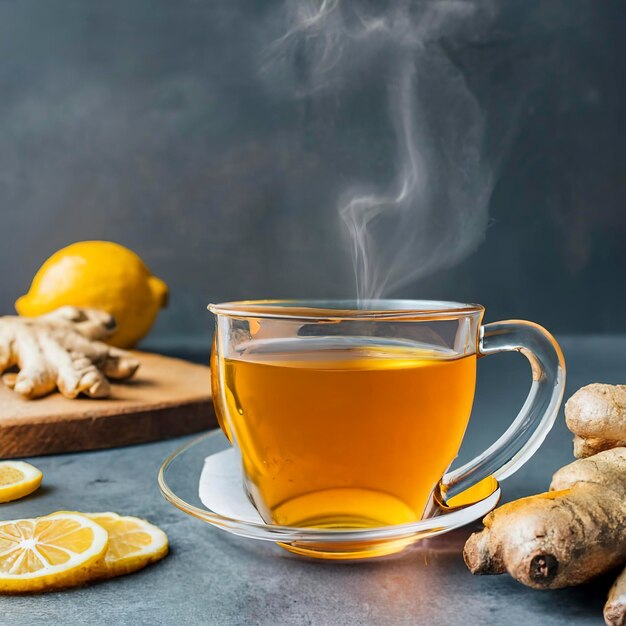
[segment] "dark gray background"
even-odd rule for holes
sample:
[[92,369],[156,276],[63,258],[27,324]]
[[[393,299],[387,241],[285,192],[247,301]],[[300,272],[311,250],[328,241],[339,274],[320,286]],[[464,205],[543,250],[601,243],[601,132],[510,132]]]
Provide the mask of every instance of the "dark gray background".
[[[0,311],[8,313],[42,261],[53,251],[77,239],[108,238],[133,247],[172,288],[171,306],[158,320],[154,341],[209,330],[206,302],[252,297],[353,296],[355,289],[349,250],[335,206],[343,184],[355,172],[374,179],[388,168],[391,152],[384,138],[386,121],[374,96],[352,102],[347,116],[309,107],[305,99],[291,99],[272,85],[281,78],[259,74],[259,55],[281,33],[280,3],[237,0],[46,0],[0,0],[0,282]],[[482,37],[452,50],[487,115],[489,146],[508,141],[491,201],[489,227],[481,246],[461,264],[406,286],[396,295],[478,301],[488,306],[487,320],[510,317],[532,318],[558,333],[622,331],[625,310],[626,164],[624,153],[626,94],[626,5],[623,1],[567,0],[497,2],[498,15]],[[372,67],[372,86],[380,79]]]

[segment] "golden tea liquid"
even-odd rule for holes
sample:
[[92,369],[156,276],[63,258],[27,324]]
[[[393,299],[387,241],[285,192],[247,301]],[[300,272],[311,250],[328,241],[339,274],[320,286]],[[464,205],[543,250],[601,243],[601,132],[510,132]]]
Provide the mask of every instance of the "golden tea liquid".
[[265,521],[283,525],[346,528],[368,527],[409,522],[421,519],[432,491],[458,452],[469,419],[475,388],[476,355],[459,358],[451,352],[408,343],[356,338],[307,338],[286,340],[267,340],[250,344],[241,357],[224,360],[225,401],[233,433],[241,449],[248,490]]

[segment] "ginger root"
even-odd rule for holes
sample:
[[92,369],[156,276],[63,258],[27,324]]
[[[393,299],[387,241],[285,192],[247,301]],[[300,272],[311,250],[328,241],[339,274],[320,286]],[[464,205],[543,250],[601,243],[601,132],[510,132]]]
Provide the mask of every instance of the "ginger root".
[[574,434],[574,454],[577,458],[586,457],[611,448],[626,446],[626,385],[590,384],[577,391],[566,403],[565,412],[567,426]]
[[8,372],[2,377],[6,385],[26,398],[36,398],[52,392],[57,388],[65,397],[74,398],[82,393],[90,397],[107,397],[110,393],[110,387],[107,377],[113,379],[127,379],[133,376],[140,363],[127,353],[101,342],[115,330],[115,320],[107,313],[93,309],[65,306],[45,315],[29,318],[10,316],[0,317],[0,373],[15,366],[19,368],[19,373]]
[[505,504],[489,514],[484,520],[485,529],[469,537],[464,550],[464,560],[473,574],[498,574],[507,572],[519,581],[531,587],[544,589],[557,588],[583,583],[626,562],[626,447],[621,447],[605,451],[588,458],[575,461],[557,471],[553,477],[549,492],[525,498]]
[[618,577],[609,592],[608,598],[604,608],[604,617],[605,621],[608,626],[624,626],[626,623],[626,568]]

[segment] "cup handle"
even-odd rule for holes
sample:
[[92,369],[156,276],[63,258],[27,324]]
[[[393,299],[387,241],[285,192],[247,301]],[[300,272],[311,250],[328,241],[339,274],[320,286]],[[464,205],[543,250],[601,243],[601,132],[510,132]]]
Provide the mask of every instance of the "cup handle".
[[502,436],[480,455],[459,468],[444,475],[440,485],[440,492],[445,502],[488,478],[494,478],[500,481],[512,475],[535,453],[554,424],[564,394],[565,378],[565,363],[561,349],[550,333],[538,324],[521,320],[507,320],[481,326],[478,350],[479,357],[507,351],[520,351],[530,362],[532,374],[532,384],[527,398],[518,415]]

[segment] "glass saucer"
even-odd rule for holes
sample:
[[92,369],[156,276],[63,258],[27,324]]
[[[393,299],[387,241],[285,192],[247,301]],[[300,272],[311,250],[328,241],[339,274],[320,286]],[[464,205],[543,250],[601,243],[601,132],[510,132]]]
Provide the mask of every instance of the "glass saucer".
[[434,503],[428,517],[415,522],[371,528],[347,529],[329,529],[272,525],[264,522],[248,498],[243,486],[240,463],[236,452],[220,430],[213,430],[195,439],[178,449],[165,460],[159,471],[158,484],[165,499],[184,512],[230,533],[248,538],[274,542],[292,552],[305,556],[329,559],[358,559],[382,556],[398,552],[419,540],[444,533],[481,518],[495,507],[500,497],[500,486],[492,478],[488,489],[471,489],[477,494],[475,498],[468,491],[451,499],[460,506],[450,507]]

